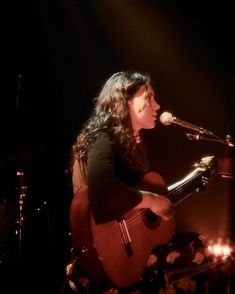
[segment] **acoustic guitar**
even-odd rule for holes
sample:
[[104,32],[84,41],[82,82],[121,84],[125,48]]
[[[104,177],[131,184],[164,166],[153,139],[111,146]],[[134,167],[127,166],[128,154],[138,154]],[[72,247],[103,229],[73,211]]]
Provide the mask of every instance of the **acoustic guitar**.
[[[98,284],[110,286],[123,287],[128,287],[136,283],[141,276],[146,266],[150,254],[155,246],[161,245],[170,241],[175,231],[175,219],[174,217],[166,221],[149,210],[151,209],[132,209],[121,218],[109,222],[98,224],[96,223],[91,209],[90,208],[87,195],[87,187],[77,193],[74,197],[71,204],[70,221],[71,234],[74,248],[78,256],[78,261],[85,274],[93,281]],[[174,205],[176,205],[188,197],[192,192],[201,191],[204,186],[216,173],[216,168],[214,155],[201,158],[200,162],[193,165],[193,170],[182,179],[173,185],[168,187],[168,192],[165,196],[169,198]],[[143,178],[144,183],[148,177],[153,177],[154,173],[150,173]]]

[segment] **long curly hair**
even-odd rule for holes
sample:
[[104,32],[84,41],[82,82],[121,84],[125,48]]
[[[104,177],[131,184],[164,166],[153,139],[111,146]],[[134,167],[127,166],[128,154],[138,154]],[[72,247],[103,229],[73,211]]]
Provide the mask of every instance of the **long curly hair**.
[[137,145],[132,128],[127,101],[133,97],[140,87],[144,85],[149,86],[152,82],[149,74],[133,71],[122,71],[114,74],[105,82],[99,94],[94,100],[94,108],[90,117],[83,126],[72,148],[73,159],[75,158],[83,162],[87,162],[87,154],[90,146],[97,137],[101,131],[107,132],[119,147],[125,159],[132,165],[136,163],[137,149]]

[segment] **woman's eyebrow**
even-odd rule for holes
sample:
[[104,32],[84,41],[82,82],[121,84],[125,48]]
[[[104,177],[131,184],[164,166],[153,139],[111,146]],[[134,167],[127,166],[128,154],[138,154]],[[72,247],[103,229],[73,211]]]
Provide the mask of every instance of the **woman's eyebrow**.
[[153,92],[146,92],[145,98],[150,99],[153,97],[154,99],[155,97],[155,96]]

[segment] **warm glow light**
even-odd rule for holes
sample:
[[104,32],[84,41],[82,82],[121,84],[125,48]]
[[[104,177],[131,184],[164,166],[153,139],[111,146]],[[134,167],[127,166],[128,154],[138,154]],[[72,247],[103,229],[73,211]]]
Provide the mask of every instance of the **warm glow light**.
[[220,256],[221,257],[225,257],[230,256],[232,252],[232,248],[230,246],[226,245],[216,244],[212,244],[214,245],[209,245],[208,248],[209,253],[210,253],[218,257]]
[[232,249],[227,245],[223,247],[223,254],[227,256],[231,255],[231,253]]

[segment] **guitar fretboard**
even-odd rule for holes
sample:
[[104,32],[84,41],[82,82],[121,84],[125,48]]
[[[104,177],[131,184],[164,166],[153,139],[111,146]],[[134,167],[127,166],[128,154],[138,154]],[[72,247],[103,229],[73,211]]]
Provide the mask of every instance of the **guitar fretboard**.
[[183,183],[180,184],[169,192],[166,196],[170,199],[173,204],[176,205],[182,201],[187,197],[193,192],[199,189],[203,186],[202,175],[204,173],[201,173],[197,175],[192,177],[192,178],[187,180]]

